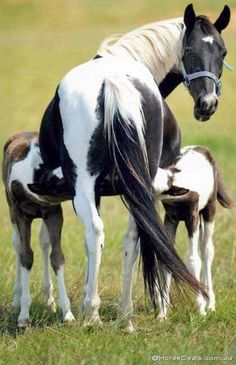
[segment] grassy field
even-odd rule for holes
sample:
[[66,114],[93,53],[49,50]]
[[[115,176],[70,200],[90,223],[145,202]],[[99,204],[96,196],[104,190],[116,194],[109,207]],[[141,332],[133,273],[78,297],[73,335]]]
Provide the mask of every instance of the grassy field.
[[[235,233],[236,210],[230,212],[219,207],[214,238],[216,252],[213,271],[217,303],[217,312],[201,319],[192,301],[182,302],[176,298],[175,307],[171,310],[167,321],[159,323],[146,308],[141,274],[136,273],[134,288],[135,323],[136,331],[131,336],[114,327],[120,293],[122,252],[121,243],[127,221],[127,212],[118,198],[104,199],[102,206],[102,214],[105,223],[106,245],[101,267],[99,291],[101,296],[101,316],[104,324],[102,328],[90,330],[82,328],[79,318],[79,305],[84,280],[85,262],[82,227],[76,218],[69,203],[64,204],[65,226],[63,233],[63,244],[66,260],[66,282],[77,321],[69,327],[62,324],[60,314],[51,314],[45,309],[42,292],[42,261],[37,239],[40,221],[34,223],[32,242],[35,258],[31,282],[32,305],[31,314],[32,324],[25,334],[16,332],[16,319],[11,313],[11,308],[15,261],[11,241],[11,229],[3,187],[0,185],[0,327],[0,365],[81,364],[144,365],[153,363],[152,355],[169,356],[173,355],[206,356],[234,356],[233,364],[236,360],[235,330],[236,326],[235,259],[236,248]],[[19,130],[37,130],[43,113],[59,81],[68,70],[91,57],[95,54],[101,40],[107,35],[125,32],[145,23],[169,17],[181,16],[189,1],[131,0],[112,2],[105,0],[40,0],[0,0],[0,72],[1,76],[0,91],[1,131],[0,135],[1,157],[3,144],[10,134]],[[195,121],[193,117],[193,101],[182,86],[167,100],[178,120],[183,134],[183,145],[200,144],[209,146],[220,165],[227,187],[236,201],[236,109],[235,96],[236,72],[231,73],[225,70],[223,77],[223,90],[218,111],[206,125]],[[227,60],[236,67],[236,0],[227,0],[233,11],[231,26],[223,33],[228,50]],[[214,20],[226,1],[194,1],[196,11],[207,13]],[[177,246],[182,255],[186,257],[188,243],[182,225],[178,233]],[[192,365],[203,361],[191,361]]]

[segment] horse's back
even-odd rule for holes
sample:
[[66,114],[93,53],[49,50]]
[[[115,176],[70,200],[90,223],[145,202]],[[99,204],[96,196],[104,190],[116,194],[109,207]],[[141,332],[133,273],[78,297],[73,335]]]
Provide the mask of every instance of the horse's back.
[[215,167],[214,160],[209,152],[205,147],[195,146],[188,146],[181,149],[181,154],[179,158],[175,164],[177,171],[173,177],[173,185],[175,186],[184,188],[194,192],[198,193],[199,197],[199,210],[203,209],[207,203],[214,189],[215,177]]

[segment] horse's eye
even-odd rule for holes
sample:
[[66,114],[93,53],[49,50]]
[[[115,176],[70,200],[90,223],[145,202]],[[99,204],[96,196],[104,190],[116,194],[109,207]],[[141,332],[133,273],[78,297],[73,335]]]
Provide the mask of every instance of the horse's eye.
[[185,52],[186,55],[191,55],[192,54],[192,50],[190,49],[186,49]]

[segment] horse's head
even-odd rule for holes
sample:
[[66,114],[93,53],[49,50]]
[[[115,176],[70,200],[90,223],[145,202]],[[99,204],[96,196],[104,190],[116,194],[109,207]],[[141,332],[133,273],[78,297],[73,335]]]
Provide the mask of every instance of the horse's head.
[[184,16],[184,21],[186,28],[182,62],[182,73],[187,87],[195,102],[194,111],[194,115],[197,120],[204,121],[208,120],[215,111],[218,103],[218,97],[220,94],[221,84],[219,80],[222,73],[224,58],[226,54],[226,49],[220,32],[227,27],[230,19],[230,10],[228,6],[225,6],[219,17],[213,25],[205,16],[196,16],[192,4],[187,6]]

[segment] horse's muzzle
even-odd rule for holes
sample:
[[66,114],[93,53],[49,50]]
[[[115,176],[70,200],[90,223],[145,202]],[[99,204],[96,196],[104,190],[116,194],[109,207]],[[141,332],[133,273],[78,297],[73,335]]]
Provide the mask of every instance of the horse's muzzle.
[[218,103],[218,99],[216,95],[214,94],[209,94],[203,97],[201,95],[197,100],[195,104],[194,111],[194,115],[197,120],[201,121],[205,121],[209,120],[212,114],[216,111]]

